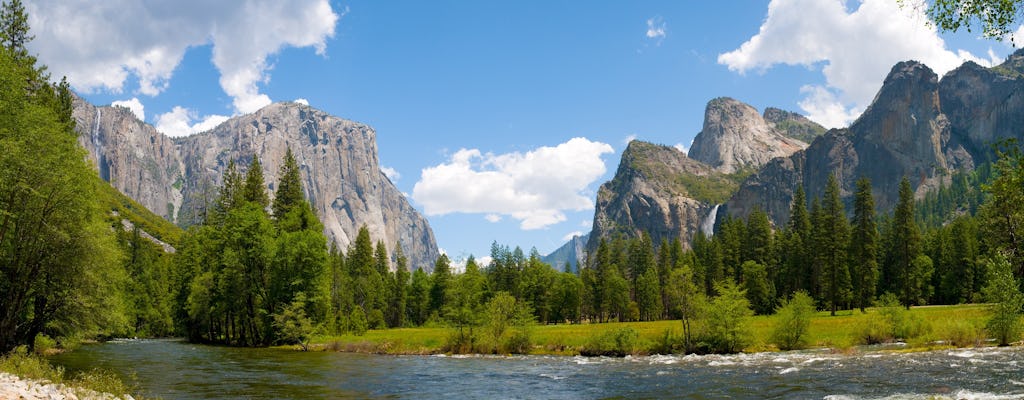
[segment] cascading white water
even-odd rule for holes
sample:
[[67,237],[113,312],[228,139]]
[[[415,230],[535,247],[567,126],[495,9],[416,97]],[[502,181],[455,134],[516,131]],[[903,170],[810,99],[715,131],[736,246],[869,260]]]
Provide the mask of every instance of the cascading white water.
[[709,213],[704,219],[700,227],[701,232],[708,236],[713,236],[714,232],[714,228],[717,216],[717,212],[721,204],[716,204]]
[[95,156],[98,161],[102,154],[101,149],[101,145],[99,137],[99,133],[101,118],[101,109],[96,107],[96,117],[93,129],[91,133],[91,140],[94,147],[95,152]]

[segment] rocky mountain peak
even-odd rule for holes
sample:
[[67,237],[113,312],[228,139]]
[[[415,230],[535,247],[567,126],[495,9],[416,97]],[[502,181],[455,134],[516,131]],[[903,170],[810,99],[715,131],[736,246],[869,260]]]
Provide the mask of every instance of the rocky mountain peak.
[[703,129],[695,138],[689,152],[691,158],[709,165],[722,172],[733,173],[745,168],[761,166],[773,158],[786,156],[806,147],[806,143],[785,136],[772,125],[768,123],[754,107],[734,99],[724,97],[711,100],[706,107]]
[[267,187],[272,196],[277,183],[279,168],[287,148],[291,148],[300,167],[305,195],[324,224],[326,236],[344,250],[352,242],[361,226],[366,225],[373,239],[383,241],[392,252],[398,243],[408,258],[410,267],[430,270],[438,255],[437,245],[429,224],[380,170],[375,131],[367,125],[332,116],[312,107],[292,102],[273,103],[253,113],[232,118],[209,131],[182,138],[171,139],[134,117],[128,110],[116,107],[96,107],[76,98],[74,112],[79,132],[79,139],[95,162],[102,178],[155,213],[184,226],[200,221],[206,210],[215,198],[224,170],[233,159],[243,172],[254,156],[260,158]]
[[772,107],[769,107],[764,110],[763,117],[768,123],[773,125],[781,133],[785,136],[810,144],[815,139],[825,133],[826,129],[819,124],[798,113],[787,111]]

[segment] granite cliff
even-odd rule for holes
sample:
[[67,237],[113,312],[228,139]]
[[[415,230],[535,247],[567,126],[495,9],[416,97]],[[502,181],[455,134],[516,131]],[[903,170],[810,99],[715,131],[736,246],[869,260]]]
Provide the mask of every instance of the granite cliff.
[[420,267],[429,270],[439,253],[430,225],[380,170],[374,130],[368,126],[332,116],[314,108],[296,103],[274,103],[254,113],[233,118],[209,131],[183,138],[169,138],[135,117],[129,110],[119,107],[96,107],[76,97],[74,114],[80,135],[79,140],[88,151],[103,179],[153,212],[183,226],[195,223],[213,199],[225,168],[232,158],[244,170],[254,156],[259,157],[268,188],[272,192],[278,179],[279,166],[287,148],[291,147],[300,166],[305,194],[324,223],[326,235],[344,250],[355,237],[360,227],[365,224],[375,240],[382,240],[391,248],[399,242],[412,268]]

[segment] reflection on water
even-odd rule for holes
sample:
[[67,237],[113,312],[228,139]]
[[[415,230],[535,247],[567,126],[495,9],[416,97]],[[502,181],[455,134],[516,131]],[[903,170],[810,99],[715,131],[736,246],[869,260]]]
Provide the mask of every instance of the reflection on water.
[[57,356],[54,360],[72,371],[100,366],[132,378],[145,395],[167,399],[400,398],[548,398],[552,399],[629,398],[828,398],[832,399],[915,398],[1024,398],[1024,350],[987,348],[902,354],[880,353],[847,356],[818,351],[729,355],[627,357],[623,359],[540,356],[386,356],[340,353],[309,353],[264,349],[248,349],[202,346],[177,341],[143,340],[84,346],[74,352]]

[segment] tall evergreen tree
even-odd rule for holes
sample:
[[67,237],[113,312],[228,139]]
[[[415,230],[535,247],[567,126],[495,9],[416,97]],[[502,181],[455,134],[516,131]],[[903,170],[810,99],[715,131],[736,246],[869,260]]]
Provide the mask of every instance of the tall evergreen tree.
[[782,296],[788,296],[798,290],[802,290],[811,293],[811,286],[808,280],[811,261],[809,257],[809,250],[811,235],[811,225],[807,207],[806,195],[802,185],[797,185],[790,211],[790,218],[783,239],[786,243],[783,247],[782,276],[781,280],[784,284],[779,289]]
[[858,180],[854,203],[853,228],[850,249],[851,272],[854,302],[863,313],[870,304],[875,293],[879,274],[877,261],[878,257],[879,235],[876,225],[875,207],[870,180],[865,177]]
[[430,306],[431,310],[440,313],[447,303],[447,293],[448,289],[451,284],[452,277],[450,261],[446,254],[441,254],[435,263],[434,269],[431,276],[432,284],[430,294]]
[[8,50],[15,61],[22,65],[29,66],[34,72],[46,70],[44,66],[36,67],[36,59],[30,55],[27,46],[34,38],[30,31],[27,13],[21,0],[4,1],[0,9],[0,46]]
[[301,183],[301,174],[293,153],[289,147],[286,148],[286,153],[278,174],[278,182],[274,200],[272,206],[272,211],[275,219],[281,219],[292,208],[297,204],[304,199]]
[[822,213],[820,231],[821,235],[818,239],[819,246],[817,248],[823,258],[824,275],[823,279],[825,299],[829,306],[832,316],[836,314],[837,309],[848,301],[851,290],[851,286],[847,253],[849,242],[849,229],[844,206],[840,198],[838,182],[834,174],[829,177],[825,193],[825,198]]
[[254,155],[247,172],[245,176],[245,180],[242,189],[242,197],[247,201],[253,202],[265,210],[269,205],[269,198],[267,192],[261,164],[258,157]]
[[900,301],[907,308],[917,303],[925,289],[926,279],[920,279],[930,271],[920,270],[924,263],[915,263],[916,259],[922,255],[922,245],[919,230],[914,220],[914,193],[908,180],[905,176],[900,182],[899,191],[899,199],[895,210],[890,231],[891,237],[887,240],[889,247],[887,260],[892,264],[887,270],[892,271],[892,279]]

